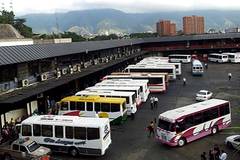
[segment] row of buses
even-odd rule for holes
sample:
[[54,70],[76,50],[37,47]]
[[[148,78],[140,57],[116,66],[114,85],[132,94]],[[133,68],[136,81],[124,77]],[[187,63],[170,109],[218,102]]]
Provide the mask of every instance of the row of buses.
[[[66,97],[58,102],[59,108],[58,115],[43,115],[30,117],[17,126],[20,138],[29,138],[41,144],[50,148],[56,152],[66,152],[73,156],[77,156],[79,154],[100,156],[105,154],[111,143],[111,135],[110,124],[121,124],[126,120],[128,115],[134,115],[138,110],[142,103],[147,101],[150,92],[165,92],[169,84],[168,81],[175,79],[177,75],[181,75],[181,63],[174,62],[169,64],[169,58],[161,57],[149,57],[144,59],[134,66],[128,66],[125,70],[125,72],[113,73],[104,77],[101,82],[76,93],[75,95]],[[230,111],[230,103],[227,101],[215,99],[203,102],[176,109],[165,112],[159,115],[157,131],[157,138],[160,142],[168,144],[172,146],[183,146],[184,144],[209,134],[214,134],[219,130],[229,126],[231,122]]]

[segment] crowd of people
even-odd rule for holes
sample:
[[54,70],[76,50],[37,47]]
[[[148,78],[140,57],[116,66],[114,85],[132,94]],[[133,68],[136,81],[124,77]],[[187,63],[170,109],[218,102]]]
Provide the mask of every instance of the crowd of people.
[[15,124],[12,118],[11,121],[8,123],[7,121],[5,124],[2,128],[1,130],[0,137],[0,144],[7,142],[11,142],[10,143],[14,141],[14,140],[18,138],[18,135]]
[[218,145],[214,145],[214,146],[213,148],[209,150],[208,155],[208,157],[206,151],[205,153],[204,151],[201,155],[201,160],[226,160],[227,158],[227,154],[224,150],[220,150],[219,146]]

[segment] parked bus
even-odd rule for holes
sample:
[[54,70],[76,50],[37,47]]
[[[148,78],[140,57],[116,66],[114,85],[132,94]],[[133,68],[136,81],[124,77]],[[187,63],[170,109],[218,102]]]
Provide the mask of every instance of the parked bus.
[[214,62],[223,63],[228,62],[228,56],[223,54],[213,53],[214,54],[209,54],[208,59],[210,61]]
[[124,81],[123,79],[119,80],[115,80],[117,79],[113,80],[104,80],[101,82],[94,85],[96,86],[100,86],[98,85],[107,86],[127,86],[131,87],[133,86],[140,87],[140,93],[141,101],[146,102],[148,98],[148,96],[150,92],[148,86],[148,80],[130,80]]
[[142,61],[136,64],[137,65],[167,65],[165,66],[170,65],[174,65],[176,69],[176,75],[179,76],[181,75],[181,63],[171,63],[164,61],[159,60],[161,61],[152,61],[148,60],[150,61]]
[[177,54],[173,54],[168,56],[169,58],[169,62],[176,62],[179,63],[177,62],[184,63],[190,63],[191,61],[191,55],[185,55]]
[[157,134],[156,138],[161,142],[168,145],[173,146],[182,146],[189,142],[190,142],[210,134],[216,134],[218,131],[227,127],[231,124],[230,102],[228,101],[217,99],[211,99],[209,100],[182,107],[167,111],[159,115],[159,120],[157,130]]
[[126,120],[127,117],[126,100],[125,98],[114,98],[95,96],[70,96],[63,98],[60,102],[59,115],[69,115],[73,116],[90,117],[105,117],[109,118],[110,122],[113,124],[119,124]]
[[83,90],[78,92],[74,95],[79,96],[84,96],[99,95],[101,97],[109,97],[120,98],[124,98],[126,99],[126,103],[127,113],[128,115],[135,114],[137,110],[136,103],[136,93],[132,92],[113,91],[103,90],[96,90],[98,91],[90,90]]
[[68,153],[73,156],[77,156],[78,154],[99,156],[104,155],[109,147],[111,143],[111,137],[109,121],[107,118],[86,118],[75,116],[70,116],[48,115],[35,115],[37,116],[32,116],[26,119],[19,124],[17,126],[19,133],[19,138],[29,138],[34,141],[35,141],[41,145],[49,147],[52,151]]
[[203,75],[204,71],[204,68],[202,64],[199,60],[196,59],[192,61],[192,67],[191,65],[192,75],[201,75],[199,76]]
[[150,93],[157,92],[165,92],[168,84],[168,74],[166,73],[126,73],[118,72],[114,72],[110,75],[108,75],[103,78],[104,79],[127,79],[140,80],[145,79],[149,80],[148,86]]
[[223,53],[223,54],[228,56],[228,61],[232,63],[240,63],[240,53]]
[[176,78],[176,69],[174,65],[155,65],[157,66],[151,65],[129,65],[125,70],[126,72],[131,73],[139,72],[140,73],[168,73],[169,79],[170,80],[175,80]]
[[110,91],[108,90],[117,91],[130,92],[134,92],[136,95],[136,99],[135,99],[137,107],[140,107],[141,103],[142,103],[140,95],[140,87],[136,87],[134,86],[130,87],[126,86],[121,87],[115,86],[94,86],[86,88],[86,90],[106,90]]

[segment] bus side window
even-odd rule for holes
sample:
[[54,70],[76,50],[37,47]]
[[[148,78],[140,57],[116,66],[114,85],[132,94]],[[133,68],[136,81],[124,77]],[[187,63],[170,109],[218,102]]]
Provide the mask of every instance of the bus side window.
[[84,127],[74,127],[74,138],[77,139],[86,140],[86,128]]
[[194,115],[194,125],[197,125],[202,123],[203,121],[203,117],[202,113],[198,113]]
[[93,103],[91,102],[87,102],[87,111],[93,111]]
[[62,105],[60,107],[62,111],[68,111],[68,102],[64,102],[60,104]]
[[45,137],[52,137],[53,135],[53,127],[50,125],[42,125],[42,136]]
[[87,139],[90,140],[99,139],[100,137],[99,128],[87,128]]
[[95,107],[94,107],[96,112],[102,111],[101,110],[101,104],[97,102],[95,103]]
[[41,125],[37,124],[33,124],[33,135],[36,136],[41,136]]
[[66,126],[65,129],[65,134],[66,138],[71,139],[73,139],[73,127]]
[[22,135],[25,136],[32,136],[32,129],[31,125],[22,125]]
[[63,138],[63,126],[55,126],[55,137],[58,138]]
[[76,102],[76,109],[81,111],[85,111],[85,103],[83,102]]
[[76,106],[75,102],[70,102],[70,110],[76,110]]
[[111,112],[119,112],[120,110],[120,104],[116,104],[112,103],[111,106]]
[[230,113],[229,106],[229,104],[225,104],[222,106],[220,106],[220,116],[222,116],[226,115]]
[[104,112],[110,112],[110,103],[102,103],[101,106],[101,111]]
[[189,116],[185,118],[185,126],[186,128],[190,128],[190,127],[194,126],[194,120],[193,116]]

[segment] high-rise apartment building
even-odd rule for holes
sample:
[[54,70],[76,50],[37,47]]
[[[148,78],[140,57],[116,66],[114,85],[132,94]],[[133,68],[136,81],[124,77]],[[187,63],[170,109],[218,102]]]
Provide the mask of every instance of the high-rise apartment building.
[[157,33],[161,36],[172,36],[176,35],[176,25],[175,23],[171,23],[171,21],[169,20],[162,20],[158,22],[157,21],[156,27]]
[[187,16],[183,17],[183,33],[186,34],[203,34],[204,32],[204,17],[202,16]]

